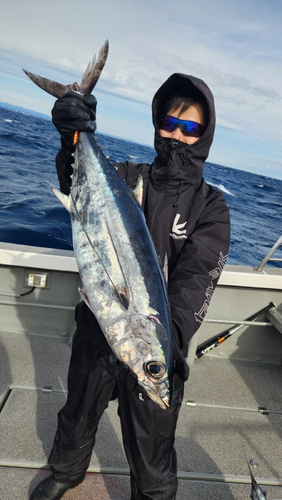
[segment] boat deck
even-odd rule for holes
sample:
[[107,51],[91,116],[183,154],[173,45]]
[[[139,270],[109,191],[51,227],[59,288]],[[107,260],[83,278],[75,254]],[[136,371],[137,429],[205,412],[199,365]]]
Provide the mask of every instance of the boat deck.
[[[260,467],[252,469],[260,485],[265,489],[269,500],[282,498],[282,366],[204,356],[192,365],[190,378],[187,383],[176,435],[176,447],[178,454],[179,488],[177,499],[245,500],[249,498],[251,489],[246,456],[257,461]],[[0,343],[0,500],[27,500],[34,487],[47,475],[46,460],[51,448],[56,426],[56,414],[65,401],[67,369],[70,355],[70,348],[67,344],[50,342],[46,339],[1,335]],[[116,402],[112,402],[102,418],[89,471],[84,482],[64,496],[67,500],[91,499],[108,500],[130,500],[130,491],[128,466],[123,450]]]

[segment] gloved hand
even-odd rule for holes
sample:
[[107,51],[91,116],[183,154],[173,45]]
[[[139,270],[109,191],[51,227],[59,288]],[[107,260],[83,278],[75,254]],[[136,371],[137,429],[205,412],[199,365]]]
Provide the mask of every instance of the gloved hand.
[[177,344],[176,340],[174,340],[173,348],[174,360],[174,371],[183,382],[187,381],[189,376],[189,367],[187,363],[185,358],[181,352]]
[[67,195],[70,193],[71,181],[71,176],[73,172],[72,165],[75,162],[72,153],[76,152],[73,143],[74,133],[77,131],[89,131],[94,132],[96,128],[96,109],[97,101],[93,95],[89,95],[83,96],[73,91],[70,91],[56,101],[52,111],[52,121],[59,132],[61,136],[62,149],[59,152],[56,158],[56,167],[60,185],[61,192]]
[[[73,164],[75,160],[72,154],[64,145],[62,140],[62,147],[58,153],[56,157],[56,168],[60,186],[60,191],[65,194],[69,195],[72,182],[71,176],[73,172],[72,164]],[[75,151],[75,147],[73,145],[73,152]]]
[[94,96],[92,94],[83,96],[76,92],[70,91],[57,100],[52,110],[52,119],[53,123],[59,132],[63,141],[64,146],[72,153],[73,151],[73,141],[75,130],[80,132],[85,131],[95,132],[96,128],[96,110],[97,102]]
[[131,371],[128,365],[120,361],[116,358],[114,354],[110,354],[108,358],[108,369],[111,374],[120,382],[125,383],[129,390],[135,393],[135,394],[140,400],[144,401],[148,399],[147,391],[141,387],[138,383],[138,379],[136,375]]

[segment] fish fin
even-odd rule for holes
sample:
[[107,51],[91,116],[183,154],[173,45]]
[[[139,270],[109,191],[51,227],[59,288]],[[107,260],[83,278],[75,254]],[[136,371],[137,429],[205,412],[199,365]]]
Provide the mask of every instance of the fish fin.
[[51,188],[53,192],[58,199],[66,209],[69,213],[70,211],[71,200],[70,197],[64,194],[53,186],[51,186]]
[[134,196],[137,202],[140,206],[142,206],[143,192],[143,178],[141,174],[140,174],[138,178],[137,184],[133,191]]
[[99,52],[97,60],[95,54],[92,60],[88,65],[83,75],[81,83],[79,87],[80,92],[84,95],[86,94],[90,94],[97,82],[103,69],[107,59],[109,48],[109,44],[108,40],[106,40]]
[[34,83],[39,87],[54,97],[59,98],[71,90],[79,92],[79,87],[76,82],[72,84],[68,85],[64,85],[46,78],[36,74],[34,74],[24,69],[23,70],[24,72],[31,80]]
[[168,284],[168,257],[167,253],[165,253],[164,260],[163,268],[163,272],[166,284]]
[[114,252],[116,256],[117,263],[121,273],[123,280],[123,284],[115,287],[121,301],[122,305],[126,307],[126,309],[128,309],[130,301],[130,293],[129,288],[119,257],[112,233],[109,222],[107,216],[106,217],[106,224],[108,232],[109,238],[111,242]]
[[95,55],[91,63],[89,63],[84,73],[81,84],[79,86],[77,82],[68,85],[64,85],[28,71],[23,69],[24,72],[31,80],[34,83],[43,90],[55,97],[58,98],[62,97],[65,94],[70,91],[75,91],[80,93],[83,95],[90,94],[97,82],[103,69],[106,62],[108,53],[109,45],[108,40],[106,40],[99,53],[97,61],[96,60]]
[[118,291],[119,298],[123,306],[127,309],[129,308],[129,302],[130,300],[128,290],[127,288],[117,288],[117,293]]
[[79,293],[81,297],[88,307],[91,309],[89,301],[87,296],[81,288],[78,288]]
[[[121,272],[123,279],[123,283],[118,285],[114,283],[112,278],[109,273],[106,266],[103,261],[94,242],[90,238],[86,229],[81,219],[78,211],[74,201],[70,193],[70,197],[73,202],[73,207],[79,220],[80,220],[85,235],[93,251],[98,259],[115,291],[118,298],[122,306],[128,309],[129,305],[130,296],[129,289],[126,283],[125,277],[118,257],[108,224],[107,219],[106,220],[106,224],[108,231],[109,237],[113,247],[113,249],[117,259],[119,268]],[[62,194],[58,191],[59,195]],[[87,298],[85,294],[83,295]]]

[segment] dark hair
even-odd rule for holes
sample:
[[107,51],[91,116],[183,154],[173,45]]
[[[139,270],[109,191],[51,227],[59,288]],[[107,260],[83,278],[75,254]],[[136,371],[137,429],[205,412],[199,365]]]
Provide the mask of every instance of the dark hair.
[[190,106],[197,102],[198,102],[202,105],[204,116],[204,123],[206,127],[208,120],[208,109],[206,101],[201,93],[197,89],[193,90],[190,89],[189,94],[187,93],[187,89],[181,89],[176,92],[167,100],[163,103],[158,112],[157,117],[157,124],[160,129],[161,125],[166,116],[171,112],[173,112],[181,106],[181,111],[180,115],[186,111]]

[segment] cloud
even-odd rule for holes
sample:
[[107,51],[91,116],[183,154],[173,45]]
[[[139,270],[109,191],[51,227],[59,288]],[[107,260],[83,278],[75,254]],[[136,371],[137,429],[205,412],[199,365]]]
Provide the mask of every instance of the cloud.
[[230,121],[219,118],[217,118],[217,126],[231,130],[234,130],[239,131],[240,129],[240,127],[234,123]]
[[[51,0],[47,3],[42,0],[29,0],[26,4],[19,0],[6,3],[0,18],[0,58],[3,94],[21,102],[25,99],[42,111],[50,105],[47,97],[27,83],[21,71],[22,67],[63,83],[78,82],[88,62],[106,39],[110,40],[110,51],[107,63],[97,87],[101,99],[114,104],[117,115],[115,129],[124,107],[124,113],[132,112],[130,127],[126,129],[126,120],[121,122],[124,135],[129,134],[134,130],[138,141],[138,118],[145,107],[147,116],[152,97],[162,82],[174,72],[182,72],[196,75],[206,81],[214,93],[217,111],[217,123],[231,132],[240,131],[261,140],[282,139],[282,115],[278,112],[282,97],[281,88],[282,75],[281,58],[282,34],[281,25],[282,4],[276,1],[252,0],[244,1],[200,0],[196,2],[178,1],[176,8],[174,3],[166,2],[161,5],[155,0],[144,0],[138,3],[127,0],[80,1],[74,9],[67,0]],[[5,77],[13,78],[12,91],[6,82]],[[136,111],[134,127],[134,106]],[[16,86],[18,82],[18,99]]]

